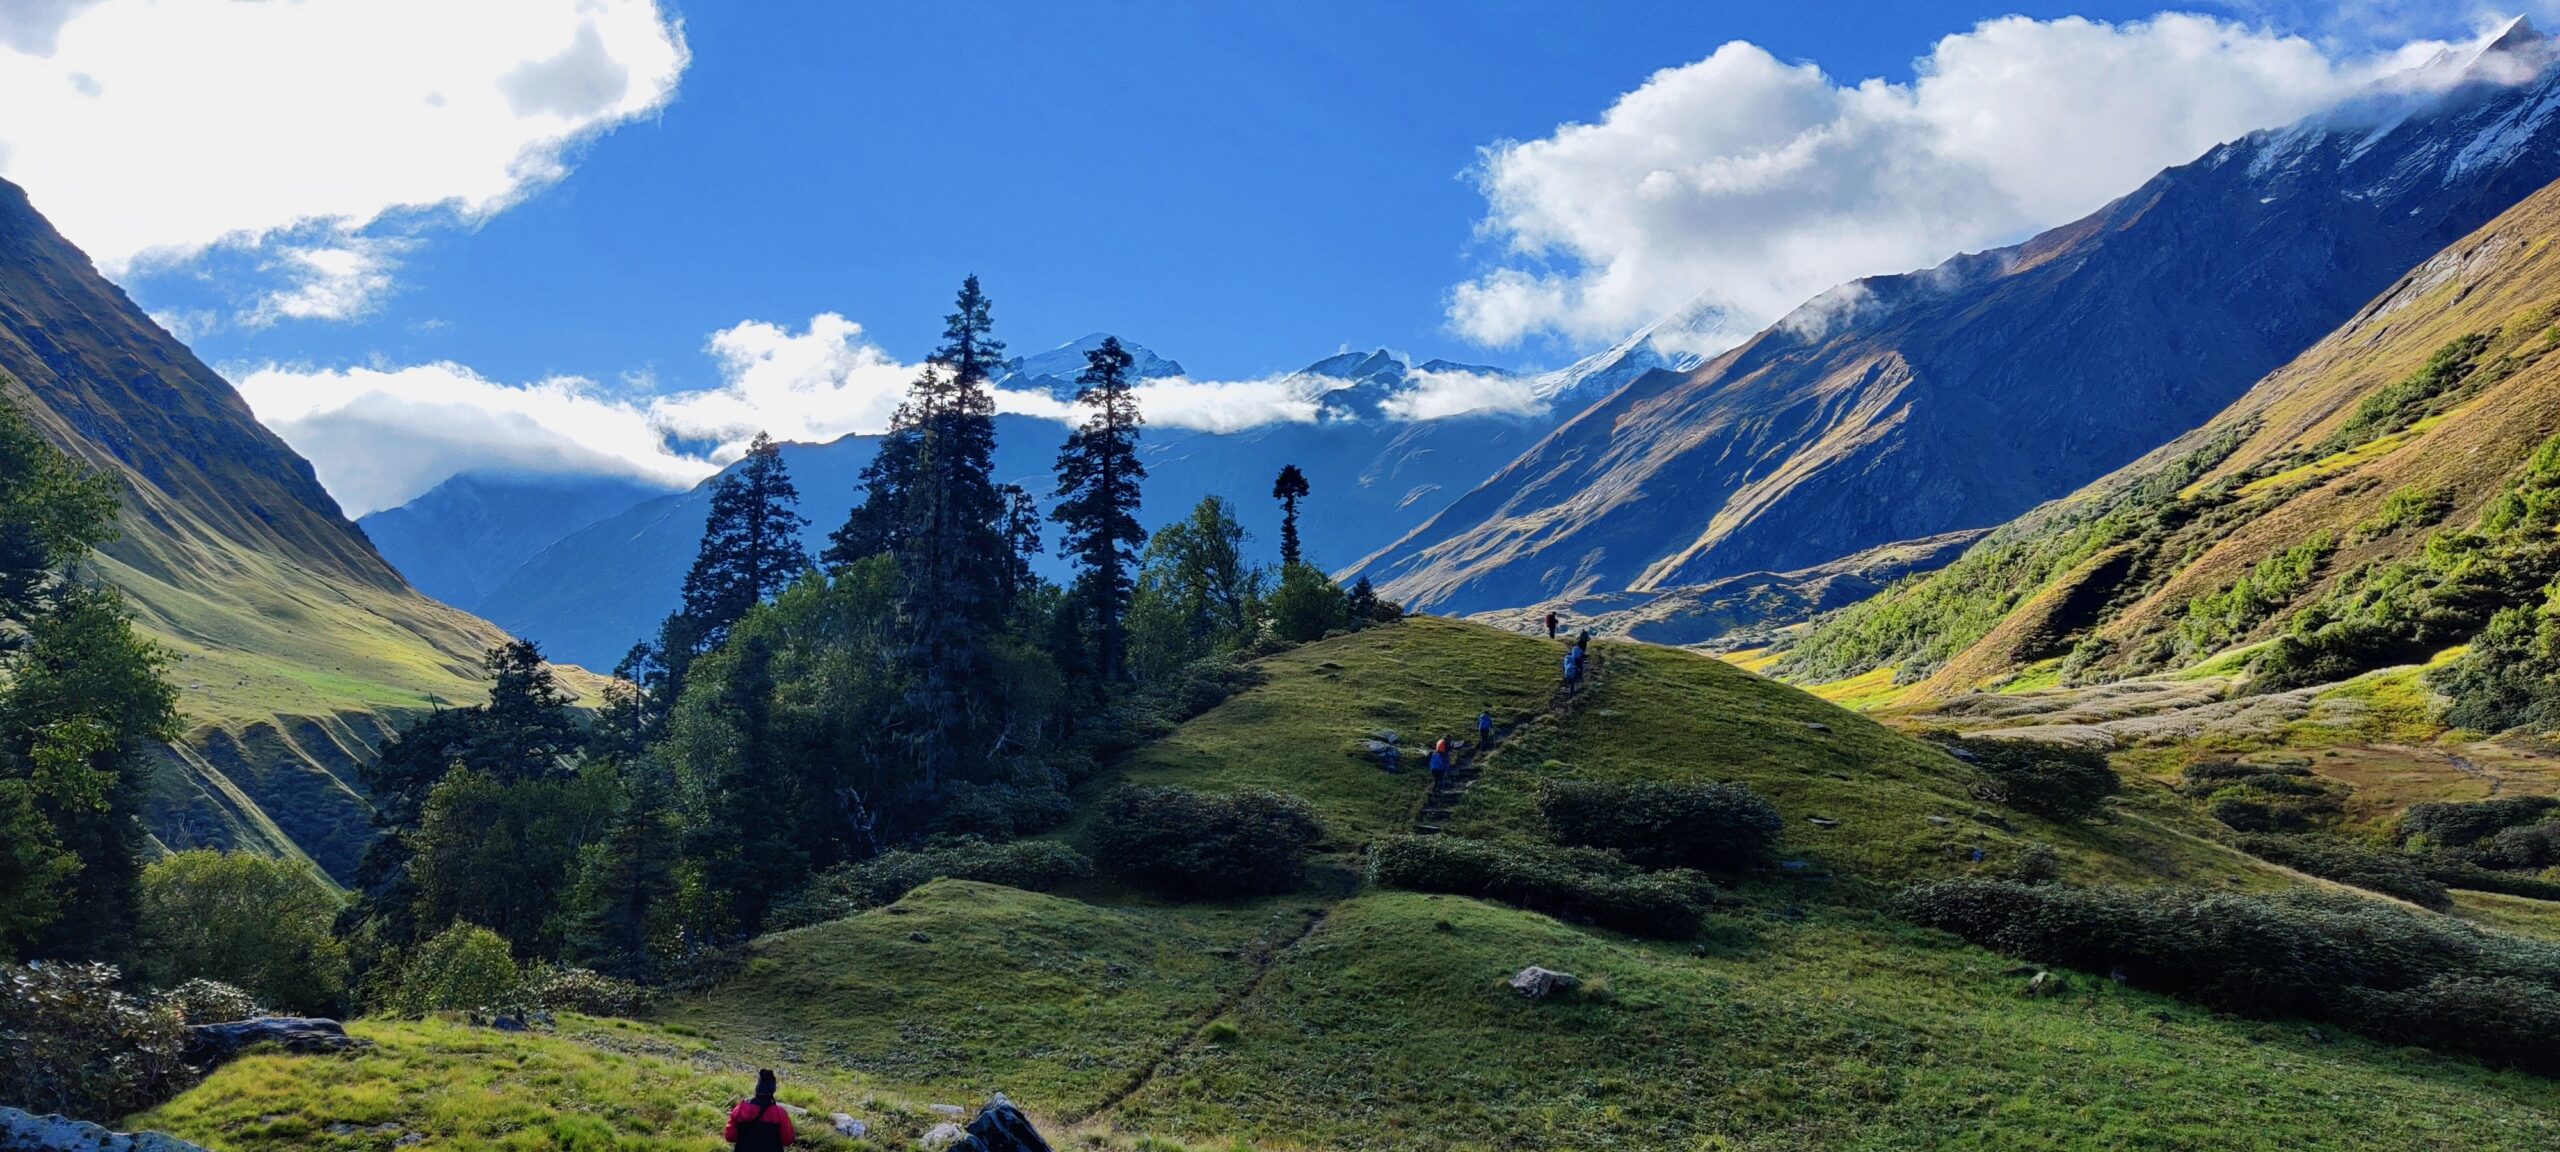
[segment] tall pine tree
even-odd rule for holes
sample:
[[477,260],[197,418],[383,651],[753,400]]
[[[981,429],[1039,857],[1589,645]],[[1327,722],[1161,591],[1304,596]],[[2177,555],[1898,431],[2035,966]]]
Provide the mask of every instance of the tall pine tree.
[[1004,509],[1002,534],[1005,544],[1005,562],[1001,593],[1004,613],[1009,619],[1039,582],[1032,568],[1032,558],[1043,553],[1044,547],[1040,531],[1041,516],[1035,499],[1019,485],[1007,483],[999,488]]
[[1083,571],[1077,584],[1078,598],[1092,619],[1098,669],[1105,682],[1116,682],[1125,676],[1125,619],[1134,590],[1139,551],[1148,537],[1137,517],[1146,470],[1136,451],[1143,420],[1127,378],[1133,359],[1114,337],[1107,337],[1101,346],[1087,352],[1088,364],[1078,378],[1077,402],[1091,410],[1085,422],[1070,435],[1056,461],[1058,505],[1051,515],[1064,526],[1061,548],[1075,557]]
[[696,646],[716,646],[748,609],[782,589],[810,565],[799,535],[807,520],[796,512],[798,496],[775,442],[759,432],[741,466],[723,475],[714,487],[709,515],[696,559],[684,582],[682,612],[697,626]]
[[1273,497],[1281,502],[1284,514],[1281,529],[1281,556],[1284,569],[1301,563],[1300,543],[1297,525],[1298,517],[1298,501],[1309,493],[1310,487],[1302,471],[1294,464],[1286,464],[1275,479]]
[[940,346],[907,399],[907,418],[916,433],[915,454],[903,491],[905,511],[895,520],[903,588],[901,614],[909,638],[905,664],[912,677],[906,697],[905,730],[914,741],[924,789],[935,790],[946,779],[984,767],[984,734],[1002,703],[994,698],[990,650],[1003,624],[1008,548],[1001,530],[1008,507],[993,478],[994,424],[993,374],[1003,369],[1003,345],[992,336],[991,305],[973,275],[964,281]]

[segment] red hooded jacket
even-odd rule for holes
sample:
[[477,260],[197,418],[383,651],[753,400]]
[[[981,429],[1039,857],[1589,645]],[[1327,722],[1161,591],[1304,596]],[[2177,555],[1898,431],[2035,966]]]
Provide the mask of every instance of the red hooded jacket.
[[760,1120],[776,1124],[780,1131],[781,1142],[787,1146],[796,1140],[796,1133],[789,1112],[778,1103],[761,1109],[752,1099],[740,1100],[732,1109],[723,1136],[724,1140],[733,1143],[738,1139],[738,1124],[755,1122]]

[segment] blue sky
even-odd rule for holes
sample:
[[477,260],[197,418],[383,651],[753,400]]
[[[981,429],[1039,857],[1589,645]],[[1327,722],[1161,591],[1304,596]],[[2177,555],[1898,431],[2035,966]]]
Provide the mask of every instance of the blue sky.
[[[355,507],[390,499],[458,468],[542,454],[577,412],[485,405],[472,389],[555,383],[628,414],[651,398],[733,390],[755,368],[891,380],[929,349],[957,278],[981,274],[1019,352],[1105,329],[1144,342],[1210,382],[1263,380],[1351,344],[1502,366],[1556,367],[1707,290],[1734,332],[1748,331],[1839,279],[1922,264],[2062,222],[2218,139],[2291,118],[2391,65],[2475,33],[2494,12],[2441,4],[2201,5],[2205,23],[2140,25],[2158,5],[2121,3],[1172,3],[636,3],[521,20],[527,1],[420,18],[468,25],[450,47],[417,29],[320,28],[296,51],[233,71],[284,76],[273,95],[240,94],[233,119],[153,138],[148,103],[111,122],[133,146],[203,147],[211,186],[245,189],[228,217],[181,173],[138,177],[106,159],[114,139],[0,122],[0,164],[144,303],[235,379]],[[174,49],[140,28],[190,0],[48,0],[0,20],[0,95],[62,83],[102,105],[137,89],[109,68]],[[296,119],[357,89],[390,61],[405,69],[397,108],[496,82],[480,152],[443,127],[415,148],[352,95],[340,120]],[[649,419],[667,454],[580,441],[561,465],[682,477],[685,448],[738,430]],[[440,417],[436,380],[418,375],[387,412],[323,427],[332,407],[391,372],[433,364],[463,373]],[[421,437],[398,474],[355,475],[403,428]],[[283,135],[262,167],[226,156],[223,132]],[[1804,172],[1744,196],[1719,182],[1782,161]],[[547,173],[500,180],[486,152],[523,146]],[[473,455],[473,420],[523,424],[509,444]],[[2061,95],[2000,85],[2018,62],[2053,72]],[[223,105],[219,74],[166,100]],[[2088,81],[2078,54],[2127,69],[2120,82]],[[294,87],[290,73],[325,57],[344,70]],[[1715,170],[1657,196],[1647,175]],[[345,179],[340,201],[293,198]],[[2015,14],[2002,34],[1971,34],[1983,20]],[[206,8],[199,39],[232,34]],[[2055,124],[2018,112],[2047,102]]]

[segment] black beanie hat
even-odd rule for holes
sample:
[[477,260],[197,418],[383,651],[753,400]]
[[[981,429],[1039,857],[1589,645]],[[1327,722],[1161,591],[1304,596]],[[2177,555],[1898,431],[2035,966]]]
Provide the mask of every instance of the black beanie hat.
[[754,1098],[760,1104],[769,1104],[773,1102],[776,1091],[776,1076],[772,1070],[759,1070]]

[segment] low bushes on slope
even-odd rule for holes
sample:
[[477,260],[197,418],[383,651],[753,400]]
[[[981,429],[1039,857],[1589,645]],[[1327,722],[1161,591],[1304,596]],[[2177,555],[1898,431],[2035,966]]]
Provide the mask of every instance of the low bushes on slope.
[[188,1037],[180,1007],[129,993],[122,985],[119,971],[112,965],[47,963],[0,966],[0,1102],[42,1113],[61,1113],[83,1119],[110,1120],[162,1100],[186,1085],[193,1076],[182,1060]]
[[865,861],[829,870],[794,892],[777,900],[769,914],[769,927],[779,930],[819,923],[890,904],[931,880],[947,878],[974,881],[1045,893],[1066,882],[1092,876],[1093,861],[1065,845],[1051,841],[1019,841],[997,844],[971,839],[914,850],[894,850]]
[[2238,845],[2253,856],[2327,879],[2406,900],[2432,910],[2445,911],[2453,906],[2447,886],[2429,874],[2424,864],[2403,855],[2395,855],[2352,844],[2315,837],[2256,834],[2241,836]]
[[1562,848],[1511,841],[1477,840],[1444,836],[1394,836],[1373,846],[1370,864],[1371,879],[1383,886],[1484,898],[1634,934],[1667,939],[1684,939],[1696,934],[1701,917],[1716,899],[1716,889],[1699,873],[1684,869],[1647,873],[1611,853],[1585,848]]
[[2560,1071],[2560,1047],[2547,1042],[2560,1026],[2560,945],[2490,932],[2349,897],[2301,893],[2266,897],[2183,889],[2067,888],[1953,879],[1907,889],[1898,903],[1910,918],[2002,952],[2093,971],[2118,971],[2134,983],[2249,1016],[2327,1019],[2380,1037],[2420,1041],[2547,1073]]
[[1324,836],[1324,826],[1306,803],[1285,793],[1262,791],[1210,794],[1176,786],[1124,787],[1105,800],[1094,834],[1094,846],[1103,866],[1124,879],[1173,895],[1221,898],[1284,892],[1297,886],[1304,877],[1306,853]]
[[1776,850],[1783,822],[1775,806],[1739,784],[1620,781],[1548,780],[1540,787],[1539,808],[1551,837],[1562,845],[1615,850],[1630,862],[1646,867],[1684,867],[1714,870],[1744,870],[1765,864]]
[[1982,797],[2020,810],[2066,823],[2101,812],[2107,799],[2121,791],[2121,783],[2101,751],[2034,741],[1976,740],[1961,745],[1988,781]]

